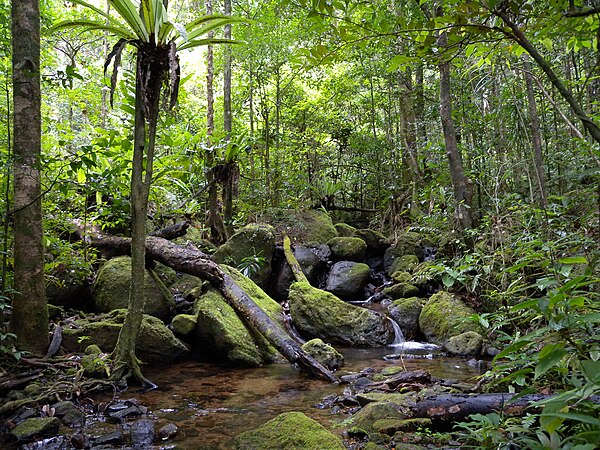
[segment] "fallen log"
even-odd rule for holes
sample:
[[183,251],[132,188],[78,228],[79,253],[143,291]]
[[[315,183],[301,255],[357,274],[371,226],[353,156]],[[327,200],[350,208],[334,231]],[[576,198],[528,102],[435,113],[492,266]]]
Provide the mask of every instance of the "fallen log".
[[[182,247],[160,237],[150,236],[146,238],[146,256],[163,264],[177,271],[197,276],[208,281],[220,291],[235,310],[243,321],[262,335],[289,361],[319,378],[334,382],[340,381],[335,375],[307,353],[260,308],[256,304],[248,294],[207,255],[193,247]],[[100,249],[109,249],[127,254],[130,252],[131,239],[107,235],[95,230],[85,236],[90,244]]]
[[[417,402],[409,407],[414,418],[428,418],[438,422],[451,422],[460,421],[472,414],[487,414],[495,412],[515,416],[521,416],[533,410],[533,404],[538,401],[550,399],[554,395],[532,394],[512,399],[518,394],[504,393],[491,393],[489,394],[455,394],[441,395],[429,397]],[[600,396],[592,396],[589,400],[596,403],[600,402]]]

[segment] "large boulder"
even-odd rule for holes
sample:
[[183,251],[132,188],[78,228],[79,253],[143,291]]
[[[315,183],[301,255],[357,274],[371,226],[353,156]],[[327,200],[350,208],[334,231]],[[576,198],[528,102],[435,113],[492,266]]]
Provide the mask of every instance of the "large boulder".
[[332,238],[338,236],[338,232],[334,226],[330,216],[325,211],[312,209],[301,211],[280,211],[279,217],[272,217],[273,222],[281,233],[289,236],[292,242],[300,242],[312,246],[316,246],[324,244]]
[[[318,253],[318,249],[311,248],[299,245],[296,245],[293,250],[293,253],[307,279],[312,283],[316,281],[319,274],[323,269],[325,265],[325,261]],[[282,260],[277,271],[274,275],[270,291],[276,299],[287,299],[289,287],[295,280],[294,276],[288,263],[284,260],[282,255]]]
[[225,264],[239,268],[249,263],[253,257],[261,261],[257,269],[248,271],[250,278],[256,283],[260,285],[265,285],[271,274],[271,264],[275,248],[275,230],[271,225],[259,223],[253,223],[245,226],[237,232],[213,254],[213,260],[220,264]]
[[419,319],[423,305],[423,300],[416,297],[413,297],[394,301],[390,306],[389,312],[392,319],[397,322],[401,329],[406,340],[413,340],[418,337],[420,332],[419,325]]
[[300,412],[287,412],[279,415],[256,429],[242,433],[235,438],[235,449],[240,450],[325,450],[344,450],[345,448],[340,438],[330,432],[317,422]]
[[345,300],[353,300],[362,296],[364,287],[366,286],[370,276],[370,269],[367,264],[348,261],[340,261],[333,265],[328,276],[325,288],[328,291]]
[[[126,314],[126,310],[115,310],[96,319],[80,319],[63,329],[63,345],[67,351],[76,352],[91,344],[95,344],[105,352],[112,352],[116,344]],[[174,336],[172,331],[166,327],[162,321],[152,316],[144,315],[136,344],[136,354],[144,363],[155,365],[168,364],[180,359],[189,353],[188,346]]]
[[334,226],[337,231],[339,236],[342,237],[354,237],[355,231],[356,233],[356,228],[352,226],[342,222],[338,223],[337,222]]
[[331,250],[333,258],[337,260],[356,261],[360,261],[364,259],[367,251],[367,245],[364,240],[354,237],[336,237],[329,240],[327,243]]
[[393,299],[407,298],[419,295],[419,289],[415,286],[409,283],[405,282],[401,282],[385,288],[384,288],[382,292]]
[[[423,247],[433,245],[428,239],[422,238],[419,233],[410,231],[402,233],[398,236],[394,245],[386,249],[384,256],[384,265],[385,269],[390,275],[393,273],[392,269],[392,265],[395,259],[399,258],[405,255],[415,255],[419,261],[423,261],[424,257],[424,252]],[[395,267],[393,270],[406,270],[399,267]]]
[[[194,314],[184,314],[176,316],[173,320],[172,326],[176,333],[184,335],[194,348],[204,349],[234,365],[255,366],[274,361],[277,356],[277,351],[268,343],[264,337],[248,328],[218,290],[211,287],[206,290],[199,288],[189,294],[195,298],[194,309]],[[227,266],[221,266],[253,300],[262,309],[277,323],[283,327],[282,307],[265,293],[251,280],[245,277],[237,270]]]
[[291,285],[289,297],[290,314],[295,325],[299,332],[310,338],[320,338],[326,341],[344,345],[365,347],[372,346],[382,346],[392,341],[394,337],[393,327],[385,315],[380,313],[346,303],[331,293],[316,288],[305,282],[296,282]]
[[[92,288],[92,296],[93,308],[96,312],[105,313],[119,309],[127,308],[128,304],[131,281],[131,258],[127,256],[120,256],[107,261],[99,270]],[[166,320],[175,306],[175,302],[168,290],[160,280],[156,279],[146,270],[144,281],[144,292],[145,298],[144,313]]]
[[419,319],[419,324],[421,331],[427,340],[439,345],[443,345],[448,339],[452,337],[468,331],[477,331],[478,326],[468,318],[475,313],[472,309],[467,306],[459,299],[447,292],[442,291],[432,295],[423,307]]

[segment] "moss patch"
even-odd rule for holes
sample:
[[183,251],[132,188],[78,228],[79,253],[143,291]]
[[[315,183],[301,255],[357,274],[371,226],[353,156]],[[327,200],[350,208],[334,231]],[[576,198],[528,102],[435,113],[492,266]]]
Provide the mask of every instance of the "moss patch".
[[353,237],[356,231],[356,228],[352,226],[345,223],[336,223],[334,226],[340,237]]
[[364,240],[354,237],[336,237],[329,240],[327,243],[331,250],[334,258],[340,260],[357,261],[361,260],[365,257],[367,249],[367,245]]
[[419,317],[419,324],[421,331],[429,341],[442,346],[449,337],[458,335],[467,331],[477,331],[477,325],[468,319],[474,312],[471,308],[467,307],[464,303],[449,293],[441,291],[435,294],[430,298],[424,306]]
[[317,422],[300,412],[290,412],[281,414],[257,429],[240,434],[235,439],[235,449],[240,450],[326,450],[344,450],[345,448],[340,438],[330,432]]

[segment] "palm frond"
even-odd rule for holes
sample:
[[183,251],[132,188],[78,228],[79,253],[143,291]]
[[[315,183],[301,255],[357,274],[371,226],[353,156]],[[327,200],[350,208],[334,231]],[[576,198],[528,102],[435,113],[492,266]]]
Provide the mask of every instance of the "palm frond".
[[129,0],[108,0],[122,18],[132,29],[140,40],[147,42],[149,38],[147,29],[135,5]]
[[106,71],[111,62],[114,58],[113,65],[113,71],[111,75],[110,92],[110,104],[113,108],[113,102],[114,92],[116,88],[116,85],[118,73],[118,68],[120,64],[122,52],[129,41],[124,39],[120,39],[113,47],[111,51],[108,55],[106,60],[104,64],[104,74],[106,77]]
[[190,41],[186,43],[179,47],[179,50],[183,50],[197,47],[201,46],[219,44],[241,44],[242,42],[237,40],[216,38],[211,39],[205,38],[207,39],[199,39]]
[[186,26],[188,33],[188,39],[191,41],[198,37],[206,34],[211,31],[223,26],[238,22],[244,22],[245,20],[241,18],[237,18],[226,16],[220,17],[213,17],[213,18],[199,23],[194,26],[190,25]]
[[132,40],[138,38],[131,31],[125,28],[98,22],[91,20],[79,19],[81,20],[67,20],[59,22],[50,27],[49,31],[53,32],[71,28],[81,28],[85,31],[99,30],[111,33],[120,38]]

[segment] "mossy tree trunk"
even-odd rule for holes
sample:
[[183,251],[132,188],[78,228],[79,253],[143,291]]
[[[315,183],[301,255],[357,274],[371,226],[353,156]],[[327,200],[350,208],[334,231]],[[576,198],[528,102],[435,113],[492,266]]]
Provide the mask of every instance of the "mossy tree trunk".
[[20,0],[12,2],[12,22],[14,131],[14,290],[10,328],[17,336],[17,343],[20,348],[38,354],[44,354],[48,345],[48,317],[44,281],[44,259],[40,173],[41,129],[40,50],[40,13],[38,0]]

